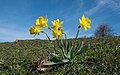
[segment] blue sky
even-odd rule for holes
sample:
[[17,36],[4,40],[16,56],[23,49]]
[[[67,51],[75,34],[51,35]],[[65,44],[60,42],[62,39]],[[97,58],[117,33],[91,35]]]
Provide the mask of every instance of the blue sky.
[[[43,34],[41,34],[33,38],[33,37],[34,36],[29,34],[29,30],[30,26],[34,25],[35,20],[40,16],[45,16],[47,15],[49,20],[49,24],[51,27],[51,21],[57,19],[63,20],[64,22],[63,26],[64,30],[69,38],[74,38],[77,30],[77,27],[79,24],[78,18],[81,18],[82,15],[84,15],[92,20],[91,26],[93,27],[85,32],[82,28],[79,34],[79,37],[88,36],[93,36],[94,34],[95,29],[101,24],[107,24],[114,29],[114,32],[118,34],[115,35],[120,35],[120,0],[0,0],[0,42],[5,42],[14,41],[17,39],[23,39],[21,40],[30,39],[36,39],[34,38],[46,39],[45,35]],[[49,36],[52,38],[51,33],[52,32],[46,29],[45,29]]]

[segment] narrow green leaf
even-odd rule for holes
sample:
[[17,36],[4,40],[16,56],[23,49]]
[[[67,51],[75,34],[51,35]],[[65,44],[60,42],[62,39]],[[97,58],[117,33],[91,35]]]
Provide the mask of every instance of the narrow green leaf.
[[48,66],[52,65],[50,66],[55,65],[57,65],[69,63],[70,61],[66,59],[65,59],[60,62],[56,62],[48,61],[44,63],[43,64],[43,65]]
[[42,64],[46,66],[49,65],[47,66],[59,64],[62,62],[53,62],[49,61]]
[[88,50],[86,47],[83,47],[77,54],[76,52],[76,56],[84,53]]
[[68,57],[63,47],[62,50],[62,51],[65,58],[69,58]]
[[80,46],[79,42],[76,46],[74,43],[74,47],[72,51],[72,58],[76,57],[75,56],[75,52],[76,53]]
[[75,48],[74,55],[79,51],[80,51],[80,50],[83,46],[83,42],[80,44],[79,42]]
[[59,57],[56,53],[51,53],[52,56]]
[[71,46],[68,53],[69,59],[72,59],[72,54],[73,46]]
[[67,59],[63,59],[65,60],[62,60],[62,62],[69,62],[71,61]]
[[80,47],[77,52],[77,53],[80,52],[83,47],[83,41]]

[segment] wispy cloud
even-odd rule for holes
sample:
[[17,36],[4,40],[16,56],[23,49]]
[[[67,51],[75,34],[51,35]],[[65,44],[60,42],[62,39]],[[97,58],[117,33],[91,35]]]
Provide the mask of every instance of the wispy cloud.
[[90,10],[85,11],[85,14],[89,16],[90,16],[98,12],[99,12],[108,7],[109,8],[112,10],[117,12],[120,13],[120,1],[118,0],[97,0],[96,2],[96,6],[92,8],[88,9]]
[[67,6],[68,8],[64,10],[64,7],[62,10],[60,14],[61,16],[62,14],[63,18],[67,20],[68,21],[70,21],[77,17],[79,17],[81,14],[83,3],[85,1],[81,0],[73,0],[70,6]]
[[[92,24],[90,25],[95,26],[89,31],[87,31],[87,33],[82,30],[80,34],[79,35],[80,37],[85,35],[86,34],[88,36],[92,35],[92,34],[97,26],[102,23],[105,22],[116,25],[119,21],[114,21],[114,17],[115,19],[117,15],[117,19],[119,19],[120,11],[120,1],[118,0],[61,0],[63,1],[57,0],[51,0],[46,2],[46,0],[41,2],[42,1],[38,1],[26,0],[25,2],[23,1],[16,1],[12,2],[12,0],[10,4],[8,1],[6,6],[5,4],[5,8],[3,3],[1,3],[1,7],[0,10],[3,10],[1,11],[0,20],[0,40],[10,41],[14,41],[16,39],[24,39],[28,38],[29,39],[33,38],[32,35],[29,35],[29,27],[31,26],[27,26],[33,23],[35,19],[34,20],[30,18],[33,18],[37,16],[47,12],[51,18],[52,20],[58,18],[61,20],[64,20],[64,22],[63,26],[65,31],[68,35],[68,37],[74,37],[77,29],[77,27],[79,24],[78,18],[82,18],[80,17],[84,14],[87,18],[88,17],[92,20]],[[39,34],[41,35],[34,37],[37,38],[46,39],[46,36],[43,34]],[[52,38],[51,33],[50,31],[46,31],[51,38]],[[44,6],[43,7],[42,3],[49,4]],[[43,8],[38,8],[41,7]],[[2,24],[5,23],[7,24]],[[4,2],[6,2],[5,0]],[[117,32],[119,32],[118,30]],[[39,4],[40,3],[42,4]],[[84,34],[81,34],[82,33]]]
[[109,7],[114,11],[118,11],[116,12],[120,14],[120,1],[118,0],[110,0],[109,5]]
[[90,16],[102,10],[99,9],[102,9],[108,2],[108,0],[100,0],[96,5],[95,7],[91,8],[83,13],[87,14],[86,15]]

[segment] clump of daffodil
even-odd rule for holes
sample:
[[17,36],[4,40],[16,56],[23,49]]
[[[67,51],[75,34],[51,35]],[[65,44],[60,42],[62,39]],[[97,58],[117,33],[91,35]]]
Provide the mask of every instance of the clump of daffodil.
[[79,19],[80,26],[79,24],[78,29],[75,40],[77,40],[78,34],[79,32],[81,27],[84,28],[84,29],[86,32],[87,28],[91,28],[90,23],[91,25],[91,21],[88,17],[87,19],[83,14],[82,19]]
[[91,28],[90,23],[91,25],[91,20],[89,18],[85,18],[83,14],[82,19],[79,19],[80,25],[82,27],[86,30],[88,29],[86,28]]
[[48,28],[48,21],[47,17],[43,17],[41,16],[38,18],[37,19],[35,23],[35,26],[31,26],[29,30],[30,34],[35,34],[35,35],[40,33],[41,32],[45,32],[40,29],[43,28]]
[[[49,27],[48,25],[48,21],[47,17],[43,17],[41,16],[36,20],[35,25],[36,26],[31,26],[30,31],[29,29],[30,33],[31,34],[35,34],[35,35],[40,33],[44,33],[46,35],[50,42],[53,46],[54,50],[55,48],[55,46],[54,45],[47,34],[47,33],[40,29],[43,28],[47,28],[51,30],[52,32],[53,39],[54,38],[56,38],[57,42],[58,45],[61,51],[62,56],[61,57],[58,53],[57,55],[57,52],[51,53],[48,51],[47,52],[52,56],[50,57],[54,57],[52,58],[56,60],[57,61],[52,60],[54,61],[51,61],[43,63],[43,65],[51,65],[58,64],[62,64],[70,62],[73,62],[76,57],[84,52],[85,52],[86,49],[83,49],[83,42],[81,43],[76,43],[78,44],[74,43],[78,41],[76,41],[80,30],[80,28],[85,28],[83,29],[87,30],[87,28],[91,28],[91,21],[88,17],[87,19],[83,14],[82,19],[79,19],[80,25],[78,26],[78,30],[76,35],[75,42],[71,42],[67,40],[66,34],[63,32],[63,29],[62,24],[65,22],[63,21],[58,20],[60,19],[53,20],[52,23],[53,26]],[[62,40],[62,38],[59,38],[64,34],[65,34],[65,38],[64,39],[66,40]]]
[[31,26],[29,32],[30,30],[30,34],[35,34],[35,35],[40,33],[42,30],[41,29],[37,27]]
[[59,22],[61,21],[58,19],[53,21],[52,22],[53,25],[52,28],[62,28],[62,23],[63,25],[64,21]]
[[53,29],[52,34],[53,38],[59,39],[62,35],[63,33],[63,28],[62,27],[63,21],[59,22],[61,21],[58,19],[53,21],[52,22],[53,26],[52,27]]
[[35,25],[36,27],[40,27],[41,28],[46,27],[47,29],[48,25],[48,21],[47,17],[43,17],[41,16],[36,20]]
[[64,31],[60,28],[56,28],[52,33],[53,38],[57,38],[58,39],[62,36],[63,32]]

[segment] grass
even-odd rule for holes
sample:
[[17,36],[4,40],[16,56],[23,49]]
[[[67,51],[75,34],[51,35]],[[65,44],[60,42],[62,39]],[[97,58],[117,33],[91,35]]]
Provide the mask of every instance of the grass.
[[[44,75],[48,74],[57,75],[94,75],[120,75],[120,37],[103,37],[99,38],[81,38],[77,39],[80,41],[84,41],[84,48],[85,46],[88,50],[87,52],[77,57],[79,58],[75,59],[74,63],[67,64],[63,66],[54,68],[54,69],[49,72],[45,72],[45,73],[38,72],[34,73],[36,75]],[[34,68],[33,64],[30,62],[34,59],[36,59],[42,57],[47,57],[49,56],[46,51],[47,50],[53,52],[53,49],[49,42],[46,40],[41,40],[38,39],[34,40],[19,40],[15,42],[8,42],[0,43],[0,75],[33,75],[33,72],[32,71]],[[73,39],[68,39],[73,42],[74,42]],[[59,53],[59,48],[57,48],[57,49]],[[58,45],[54,46],[57,47],[57,46]],[[55,41],[54,42],[55,44]]]

